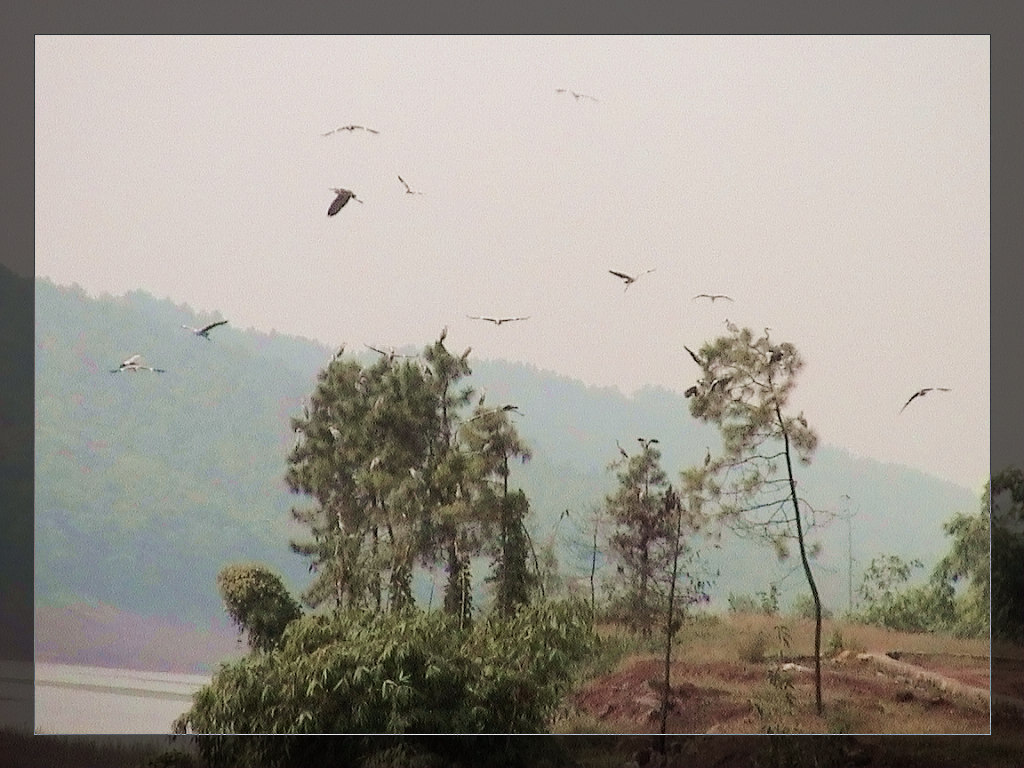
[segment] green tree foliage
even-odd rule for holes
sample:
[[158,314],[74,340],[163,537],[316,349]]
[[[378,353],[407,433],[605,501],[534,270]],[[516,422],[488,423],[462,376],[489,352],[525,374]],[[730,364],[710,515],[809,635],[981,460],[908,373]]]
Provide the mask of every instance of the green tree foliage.
[[991,524],[992,528],[990,589],[992,610],[992,633],[994,637],[1024,644],[1024,568],[1020,567],[1024,560],[1024,471],[1019,467],[1008,467],[991,478]]
[[485,479],[479,490],[479,518],[489,521],[497,519],[498,541],[490,546],[495,570],[489,580],[494,583],[496,608],[504,615],[511,615],[519,605],[527,602],[531,588],[536,585],[536,576],[528,571],[529,543],[524,520],[529,511],[529,501],[522,491],[509,492],[510,465],[515,458],[524,463],[530,460],[532,453],[509,419],[510,410],[484,407],[484,398],[480,397],[472,416],[461,428],[468,452],[473,457],[475,476]]
[[661,453],[652,441],[644,441],[642,451],[613,463],[612,468],[621,468],[617,475],[619,485],[615,492],[606,498],[606,509],[615,529],[609,540],[618,560],[620,572],[626,582],[625,588],[616,601],[629,626],[648,636],[658,618],[654,590],[656,575],[665,573],[670,560],[670,551],[667,545],[672,536],[674,516],[666,512],[666,495],[669,490],[667,477],[660,464]]
[[723,457],[706,463],[707,475],[704,487],[709,499],[718,503],[721,519],[739,532],[756,534],[773,544],[780,558],[788,556],[788,543],[796,541],[803,571],[815,605],[815,691],[817,711],[822,712],[820,655],[822,618],[820,596],[809,562],[815,551],[805,537],[812,522],[805,510],[813,510],[798,494],[793,465],[795,458],[807,465],[817,445],[817,437],[802,414],[795,416],[783,414],[804,362],[791,343],[772,344],[768,331],[756,339],[750,329],[729,325],[729,334],[704,345],[696,357],[704,375],[690,391],[690,412],[699,420],[717,425],[723,440]]
[[287,626],[302,615],[301,608],[291,596],[278,576],[259,564],[232,564],[222,569],[217,577],[218,588],[228,614],[241,631],[247,633],[250,647],[259,651],[268,652],[278,644]]
[[[221,668],[208,686],[196,694],[192,708],[175,723],[176,732],[297,734],[320,733],[541,733],[570,685],[576,669],[594,646],[587,606],[577,600],[524,606],[508,618],[495,613],[470,627],[460,628],[457,616],[408,609],[384,614],[367,608],[305,616],[288,627],[281,644],[267,654],[255,654]],[[306,760],[320,762],[331,756],[313,744],[320,740],[204,740],[200,742],[211,765],[285,765],[296,756],[289,751],[298,748],[314,750],[303,755]]]
[[952,588],[937,581],[911,588],[906,587],[914,570],[924,567],[920,560],[905,561],[897,555],[884,555],[872,559],[864,574],[858,593],[861,600],[861,610],[856,616],[860,621],[901,631],[922,632],[949,628],[952,624],[954,612]]

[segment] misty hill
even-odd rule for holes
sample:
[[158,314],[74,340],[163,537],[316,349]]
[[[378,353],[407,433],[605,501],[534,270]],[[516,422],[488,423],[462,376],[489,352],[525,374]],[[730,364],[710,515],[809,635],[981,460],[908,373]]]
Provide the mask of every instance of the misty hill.
[[[82,601],[204,626],[223,617],[214,576],[228,562],[257,559],[278,570],[296,594],[308,583],[307,563],[288,549],[288,539],[304,533],[290,519],[289,508],[307,501],[288,492],[284,483],[285,457],[295,441],[289,423],[335,349],[306,339],[227,326],[215,329],[209,342],[181,329],[219,319],[137,290],[121,297],[87,295],[83,290],[36,279],[36,371],[35,536],[37,605],[58,606]],[[717,432],[692,420],[682,395],[652,387],[627,398],[616,389],[597,388],[520,363],[472,359],[472,385],[486,388],[488,403],[516,403],[522,412],[515,424],[534,452],[533,461],[513,469],[512,484],[523,487],[532,503],[528,525],[536,544],[555,538],[563,575],[583,574],[572,565],[573,524],[556,522],[566,508],[580,521],[616,484],[606,465],[617,457],[616,440],[634,452],[637,436],[658,436],[669,479],[717,445]],[[977,508],[974,492],[909,469],[852,456],[840,448],[821,446],[811,466],[799,470],[800,493],[821,508],[838,509],[842,493],[852,497],[855,582],[871,557],[886,552],[922,559],[928,567],[949,547],[940,526],[955,513]],[[729,592],[755,593],[792,568],[779,565],[768,548],[727,537],[708,562],[722,571],[712,592],[713,604],[723,608]],[[825,547],[818,566],[824,601],[835,610],[846,609],[847,525],[837,520],[819,536]],[[109,370],[134,353],[167,373],[110,374]],[[803,577],[795,573],[782,583],[784,595],[797,592]],[[375,354],[356,355],[369,363]]]

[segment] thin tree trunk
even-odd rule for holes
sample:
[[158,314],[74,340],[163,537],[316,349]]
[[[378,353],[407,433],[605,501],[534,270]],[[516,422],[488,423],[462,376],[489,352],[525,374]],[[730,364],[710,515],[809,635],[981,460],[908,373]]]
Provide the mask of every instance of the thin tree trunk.
[[659,741],[659,752],[664,756],[666,749],[667,717],[670,694],[670,677],[672,644],[675,632],[674,610],[676,581],[678,573],[678,561],[680,546],[682,515],[682,505],[670,487],[666,495],[666,507],[670,509],[674,503],[677,514],[676,532],[673,547],[673,561],[668,603],[668,616],[666,630],[666,641],[664,671],[664,684],[662,694],[661,727]]
[[811,592],[815,608],[815,637],[814,642],[816,711],[819,716],[823,712],[821,677],[821,645],[822,615],[820,597],[807,556],[801,516],[792,466],[789,440],[778,404],[774,407],[783,433],[785,453],[792,503],[793,503],[799,549],[804,572]]

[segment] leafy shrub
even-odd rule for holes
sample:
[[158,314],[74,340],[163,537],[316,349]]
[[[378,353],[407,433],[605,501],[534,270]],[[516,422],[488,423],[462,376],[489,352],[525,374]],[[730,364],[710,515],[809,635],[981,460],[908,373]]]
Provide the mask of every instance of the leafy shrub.
[[227,612],[240,630],[248,633],[250,647],[262,651],[268,651],[279,642],[288,624],[302,615],[301,608],[288,592],[280,578],[260,564],[232,564],[222,569],[217,576],[218,587]]
[[742,661],[753,663],[759,663],[763,661],[768,650],[769,644],[769,639],[767,634],[763,631],[759,630],[756,634],[748,636],[740,641],[739,646],[739,656]]
[[[813,597],[808,593],[802,593],[795,598],[792,609],[792,614],[798,618],[807,619],[815,619],[815,609]],[[822,619],[829,619],[833,617],[833,612],[822,604]]]
[[[278,647],[221,667],[210,684],[195,695],[193,707],[174,724],[177,732],[298,734],[321,733],[527,733],[542,732],[572,680],[573,673],[593,647],[589,608],[579,601],[523,606],[507,620],[495,615],[461,630],[455,617],[412,610],[385,615],[352,609],[332,616],[310,615],[290,623]],[[204,755],[212,766],[258,765],[264,768],[301,763],[353,763],[371,751],[370,742],[360,737],[338,740],[224,738],[200,740]]]

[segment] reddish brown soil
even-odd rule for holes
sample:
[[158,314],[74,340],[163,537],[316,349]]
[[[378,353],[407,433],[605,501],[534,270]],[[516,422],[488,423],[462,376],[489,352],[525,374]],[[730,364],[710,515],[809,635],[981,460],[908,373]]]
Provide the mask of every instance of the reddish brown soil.
[[[874,708],[894,713],[883,721],[892,725],[889,733],[900,733],[900,706],[914,707],[914,723],[928,722],[934,716],[935,733],[988,733],[990,726],[987,707],[879,668],[873,663],[849,657],[843,661],[823,660],[821,681],[829,699],[851,702],[858,708]],[[750,699],[765,689],[768,665],[724,662],[703,664],[680,661],[673,663],[671,695],[666,729],[671,733],[758,733],[761,723]],[[575,694],[573,702],[579,710],[594,716],[608,728],[625,733],[654,733],[660,731],[660,696],[663,662],[653,657],[638,660],[619,671],[588,683]],[[923,657],[907,654],[901,660],[968,685],[988,688],[989,667],[988,658],[946,657]],[[813,672],[792,672],[795,699],[813,702]],[[806,722],[806,732],[827,732],[824,721]],[[799,659],[796,663],[813,668],[813,660]]]

